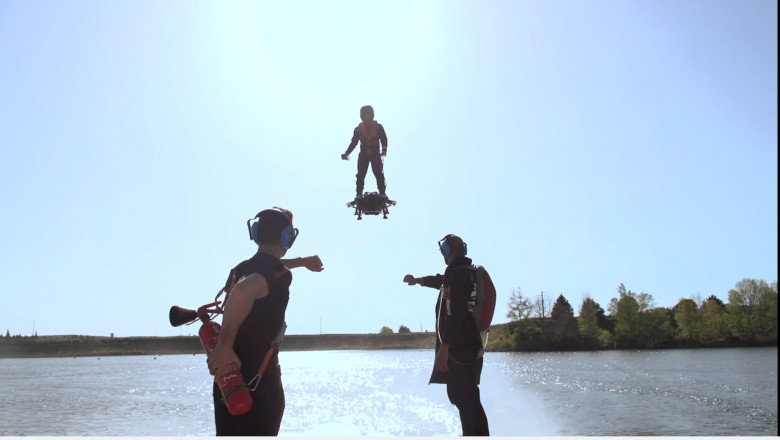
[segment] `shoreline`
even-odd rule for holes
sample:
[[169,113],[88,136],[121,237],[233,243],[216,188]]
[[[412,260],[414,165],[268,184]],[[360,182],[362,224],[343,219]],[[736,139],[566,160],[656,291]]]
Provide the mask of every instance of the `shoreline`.
[[[59,335],[55,336],[26,336],[0,337],[0,358],[25,358],[148,355],[200,354],[204,352],[198,336],[144,336],[124,337],[77,335]],[[757,341],[724,340],[711,344],[692,343],[683,341],[654,347],[608,347],[595,345],[584,339],[571,341],[557,338],[551,330],[549,336],[536,341],[532,340],[518,341],[518,336],[526,334],[513,332],[511,324],[498,324],[491,326],[487,352],[543,352],[616,350],[726,348],[777,346],[777,340]],[[427,331],[402,333],[286,335],[281,345],[281,351],[348,350],[370,350],[435,349],[436,333]]]
[[[152,355],[193,354],[202,354],[204,351],[197,336],[143,337],[68,336],[45,336],[0,338],[0,358],[71,357],[96,356]],[[311,335],[286,335],[281,345],[280,351],[339,350],[433,349],[435,345],[435,332],[415,332],[397,334],[333,334]]]

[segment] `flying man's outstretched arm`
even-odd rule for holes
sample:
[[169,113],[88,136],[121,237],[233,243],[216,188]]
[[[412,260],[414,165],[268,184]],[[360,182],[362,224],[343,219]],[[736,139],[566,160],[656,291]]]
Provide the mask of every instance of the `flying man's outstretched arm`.
[[387,153],[388,146],[388,142],[385,130],[381,124],[377,124],[378,126],[378,135],[380,143],[381,149],[381,155],[385,156]]
[[342,156],[342,158],[348,157],[355,148],[357,146],[359,139],[359,129],[357,126],[354,130],[352,139],[346,151]]

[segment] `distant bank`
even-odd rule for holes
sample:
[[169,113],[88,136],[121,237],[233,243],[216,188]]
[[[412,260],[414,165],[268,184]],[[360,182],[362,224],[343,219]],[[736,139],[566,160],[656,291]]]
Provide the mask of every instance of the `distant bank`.
[[[121,337],[71,336],[43,336],[41,337],[22,337],[0,338],[0,358],[61,357],[144,355],[200,354],[204,352],[197,336],[157,337]],[[435,333],[413,333],[377,334],[286,335],[281,346],[281,351],[326,350],[414,349],[435,348]]]

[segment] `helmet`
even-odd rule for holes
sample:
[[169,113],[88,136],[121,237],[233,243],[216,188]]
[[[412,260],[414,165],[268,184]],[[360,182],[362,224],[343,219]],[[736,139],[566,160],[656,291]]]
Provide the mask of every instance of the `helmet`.
[[374,119],[374,111],[373,107],[369,105],[366,105],[360,108],[360,116],[362,121],[366,122],[370,121]]

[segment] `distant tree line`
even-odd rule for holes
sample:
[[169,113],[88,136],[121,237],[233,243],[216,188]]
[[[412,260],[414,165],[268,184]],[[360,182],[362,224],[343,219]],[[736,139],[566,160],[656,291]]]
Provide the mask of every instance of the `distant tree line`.
[[19,334],[11,335],[10,330],[11,329],[7,329],[5,336],[2,336],[2,334],[0,334],[0,338],[13,338],[32,337],[37,338],[38,336],[37,332],[35,332],[30,336],[26,336]]
[[[36,331],[31,335],[14,334],[13,336],[10,331],[11,330],[7,330],[4,337],[0,332],[0,339],[11,338],[33,338],[54,339],[98,339],[103,338],[102,336],[86,335],[78,335],[74,334],[64,335],[49,335],[39,336]],[[110,336],[113,337],[113,334]]]
[[678,348],[777,345],[778,291],[776,281],[770,284],[762,280],[744,279],[728,292],[728,304],[713,295],[703,300],[695,298],[681,300],[672,308],[656,307],[651,294],[631,292],[622,283],[617,287],[618,296],[611,300],[606,311],[592,298],[586,297],[580,306],[579,313],[575,318],[574,310],[563,294],[559,295],[552,306],[546,305],[543,297],[533,300],[525,296],[520,289],[513,290],[508,306],[507,317],[512,320],[499,334],[493,349],[506,350],[538,351],[553,350]]
[[[380,329],[380,334],[393,334],[393,330],[390,327],[384,326]],[[411,333],[411,331],[407,326],[403,325],[402,324],[399,328],[397,333],[401,334],[406,333]]]

